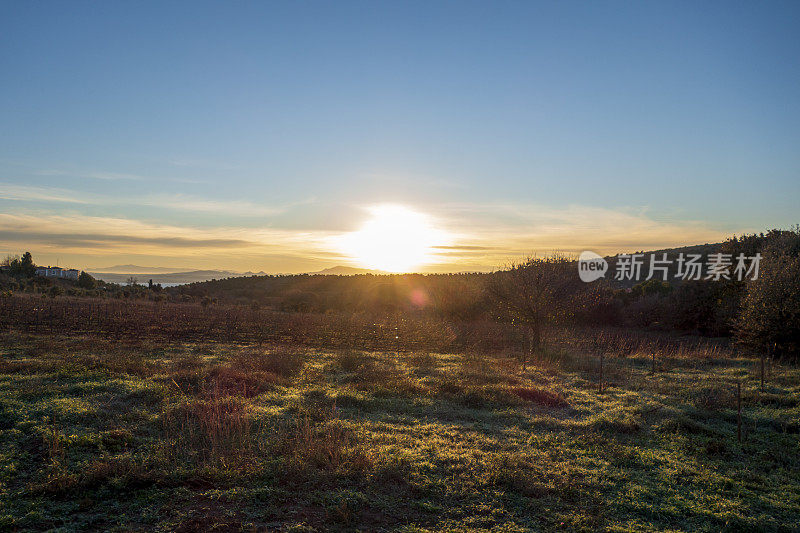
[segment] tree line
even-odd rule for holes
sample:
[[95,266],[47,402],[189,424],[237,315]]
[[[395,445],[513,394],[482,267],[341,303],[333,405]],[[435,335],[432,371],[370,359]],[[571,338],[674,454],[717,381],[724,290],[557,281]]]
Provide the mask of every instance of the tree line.
[[[695,334],[712,337],[731,337],[752,350],[796,357],[800,354],[800,230],[796,228],[730,238],[721,244],[707,247],[705,251],[735,255],[762,256],[757,279],[648,280],[633,284],[608,278],[586,284],[579,279],[576,259],[561,255],[530,257],[492,273],[373,275],[338,276],[332,275],[298,275],[237,277],[166,288],[132,282],[126,286],[104,283],[83,272],[77,283],[37,277],[31,254],[6,258],[0,270],[0,291],[40,293],[49,296],[71,295],[171,302],[196,302],[206,308],[217,305],[233,305],[286,313],[390,316],[429,317],[458,324],[496,322],[507,324],[524,336],[531,351],[547,341],[544,337],[550,325],[615,326]],[[612,266],[618,257],[608,258]]]

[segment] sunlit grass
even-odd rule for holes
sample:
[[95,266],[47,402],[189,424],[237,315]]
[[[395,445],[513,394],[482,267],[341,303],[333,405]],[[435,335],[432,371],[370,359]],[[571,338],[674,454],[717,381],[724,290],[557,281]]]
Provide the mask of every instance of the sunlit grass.
[[[291,529],[315,529],[526,530],[726,530],[792,529],[800,515],[797,443],[800,415],[800,371],[774,364],[763,393],[758,389],[756,362],[703,342],[691,349],[651,335],[625,342],[620,332],[552,333],[548,350],[536,354],[524,373],[517,354],[390,352],[206,343],[114,342],[96,338],[4,335],[0,360],[0,491],[3,527],[25,529]],[[736,441],[735,380],[744,379],[743,443]],[[599,359],[584,350],[589,345],[605,349],[605,393],[599,393]],[[652,351],[656,351],[656,373],[652,373]]]

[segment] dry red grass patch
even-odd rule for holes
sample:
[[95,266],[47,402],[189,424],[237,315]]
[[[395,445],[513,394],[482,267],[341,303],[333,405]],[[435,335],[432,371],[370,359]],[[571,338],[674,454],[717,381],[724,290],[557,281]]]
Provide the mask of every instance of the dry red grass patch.
[[510,390],[511,392],[523,400],[539,405],[551,407],[564,407],[569,405],[568,403],[561,394],[545,390],[532,387],[515,387]]
[[250,349],[237,353],[231,360],[231,365],[239,369],[246,371],[260,371],[287,378],[293,377],[298,374],[304,365],[306,360],[306,355],[298,351],[283,349],[276,350],[271,352],[262,350]]
[[274,385],[284,382],[283,378],[273,373],[264,371],[248,372],[227,366],[220,366],[212,369],[209,374],[205,394],[213,396],[239,396],[250,398],[258,395],[268,390]]
[[161,440],[163,457],[171,462],[185,463],[190,461],[202,465],[218,465],[226,468],[245,469],[249,467],[251,458],[261,450],[263,444],[261,428],[258,422],[253,420],[247,402],[238,396],[224,396],[220,394],[212,394],[207,399],[165,409],[161,417],[163,436]]

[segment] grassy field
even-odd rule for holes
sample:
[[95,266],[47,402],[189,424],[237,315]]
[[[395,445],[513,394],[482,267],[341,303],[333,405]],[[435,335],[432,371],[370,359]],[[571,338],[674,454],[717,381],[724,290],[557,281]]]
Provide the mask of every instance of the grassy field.
[[[213,343],[155,343],[12,333],[3,333],[0,351],[0,529],[273,531],[378,530],[411,531],[664,530],[709,531],[798,530],[800,522],[800,370],[771,364],[763,393],[758,382],[759,364],[714,346],[678,349],[654,342],[626,345],[619,334],[603,343],[567,335],[554,341],[523,369],[517,358],[465,353],[377,352]],[[742,380],[742,443],[737,440],[736,380]],[[599,345],[604,356],[604,392],[599,391]]]

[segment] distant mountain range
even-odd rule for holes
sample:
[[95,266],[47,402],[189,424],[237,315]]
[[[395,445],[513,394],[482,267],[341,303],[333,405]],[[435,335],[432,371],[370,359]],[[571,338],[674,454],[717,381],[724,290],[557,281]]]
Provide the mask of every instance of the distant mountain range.
[[[126,284],[131,277],[136,278],[138,283],[146,285],[150,279],[156,284],[173,285],[207,281],[214,279],[222,279],[232,277],[240,277],[258,275],[268,275],[264,272],[243,272],[220,270],[207,270],[177,271],[173,268],[161,267],[147,267],[136,265],[114,265],[116,266],[86,270],[94,277],[108,283]],[[346,266],[336,266],[318,271],[307,273],[311,275],[335,275],[381,274],[385,272]]]
[[[147,284],[150,279],[156,284],[169,285],[175,285],[208,281],[214,279],[221,279],[233,277],[258,276],[268,275],[264,272],[243,272],[220,270],[204,270],[178,271],[174,268],[164,267],[150,267],[129,264],[85,270],[96,278],[111,283],[125,284],[130,277],[136,277],[139,284]],[[313,272],[307,272],[308,275],[336,275],[387,274],[387,272],[340,265]],[[656,250],[645,253],[668,253],[671,257],[681,252],[686,253],[709,253],[719,248],[720,242],[711,244],[693,245],[676,248]],[[623,285],[631,285],[635,282],[619,282]],[[606,256],[606,259],[611,259],[615,256]]]
[[158,267],[149,267],[131,264],[127,264],[125,265],[118,265],[107,267],[102,267],[86,268],[85,270],[90,273],[97,272],[109,273],[126,274],[157,273],[173,273],[181,271],[181,268]]
[[333,267],[314,272],[309,272],[308,275],[347,275],[370,274],[386,274],[387,272],[376,270],[372,270],[354,267],[342,266]]
[[126,284],[131,277],[136,278],[138,283],[143,284],[147,284],[150,279],[156,284],[169,285],[173,285],[206,281],[213,279],[219,279],[238,276],[253,275],[252,273],[240,273],[227,271],[213,270],[195,270],[197,271],[175,272],[143,272],[139,271],[127,272],[88,272],[94,277],[109,283]]

